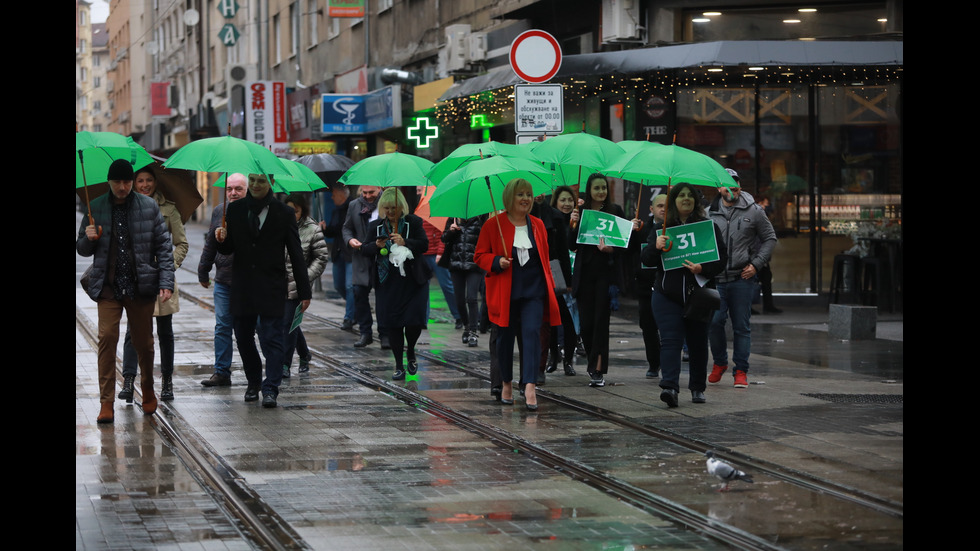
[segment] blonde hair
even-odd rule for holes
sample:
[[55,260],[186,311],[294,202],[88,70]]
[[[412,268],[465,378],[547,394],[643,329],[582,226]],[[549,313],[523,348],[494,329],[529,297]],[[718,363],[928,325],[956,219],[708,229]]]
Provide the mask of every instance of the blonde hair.
[[399,209],[402,216],[409,214],[409,208],[406,200],[398,188],[394,187],[389,187],[383,191],[378,201],[378,208],[380,209],[384,207],[394,205]]
[[504,210],[510,212],[514,197],[518,191],[526,189],[533,194],[533,188],[530,182],[521,178],[515,178],[506,184],[502,194],[502,198]]

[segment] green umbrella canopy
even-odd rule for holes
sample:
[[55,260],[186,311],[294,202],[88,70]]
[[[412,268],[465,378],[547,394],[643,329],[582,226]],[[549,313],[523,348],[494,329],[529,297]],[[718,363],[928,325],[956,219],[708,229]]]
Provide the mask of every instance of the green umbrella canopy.
[[[273,181],[272,190],[278,193],[311,192],[326,188],[327,186],[322,181],[319,176],[307,167],[295,161],[284,159],[280,159],[290,174],[289,176],[273,175]],[[222,174],[214,184],[215,187],[224,187],[227,174]]]
[[504,209],[501,195],[506,184],[515,178],[522,178],[530,182],[535,195],[551,192],[551,173],[539,163],[521,158],[510,158],[498,156],[470,162],[446,176],[437,187],[429,202],[431,215],[467,218]]
[[470,162],[494,156],[513,157],[536,160],[530,149],[526,147],[512,144],[491,141],[482,143],[466,144],[462,145],[436,164],[428,174],[428,178],[432,184],[438,185],[446,176]]
[[632,152],[623,154],[604,168],[604,173],[609,176],[650,185],[672,185],[685,182],[695,185],[715,187],[737,187],[738,185],[731,176],[717,161],[701,153],[675,145],[652,144],[652,147],[642,147]]
[[589,175],[599,171],[623,153],[622,148],[612,141],[586,133],[570,133],[551,138],[535,146],[532,153],[538,160],[553,168],[556,182],[560,185],[578,186],[582,190]]
[[337,181],[345,185],[389,187],[393,186],[402,187],[427,185],[426,175],[434,165],[431,161],[417,156],[398,152],[394,152],[366,158],[356,163]]
[[142,146],[138,144],[131,138],[112,132],[76,132],[76,188],[105,182],[109,167],[115,160],[123,159],[129,161],[134,166],[134,171],[153,163],[153,159]]
[[193,140],[176,151],[163,165],[167,168],[179,168],[209,172],[271,174],[288,177],[290,173],[278,157],[266,148],[258,144],[229,136]]

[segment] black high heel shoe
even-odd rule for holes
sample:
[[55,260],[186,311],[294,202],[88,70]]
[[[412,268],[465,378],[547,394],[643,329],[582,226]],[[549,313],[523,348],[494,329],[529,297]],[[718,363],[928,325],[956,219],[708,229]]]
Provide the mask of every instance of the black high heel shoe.
[[[525,385],[525,406],[528,411],[537,411],[538,407],[536,393],[536,385],[532,384]],[[534,403],[531,403],[528,399],[532,397],[534,398]]]
[[[513,387],[512,383],[504,383],[504,387],[502,389],[500,402],[505,405],[511,405],[514,403],[513,394]],[[506,390],[509,390],[510,397],[505,399],[505,394],[507,394]]]

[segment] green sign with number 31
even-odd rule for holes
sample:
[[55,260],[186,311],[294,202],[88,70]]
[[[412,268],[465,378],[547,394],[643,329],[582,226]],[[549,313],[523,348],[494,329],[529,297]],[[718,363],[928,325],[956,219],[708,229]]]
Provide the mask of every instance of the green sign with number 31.
[[[709,220],[667,228],[667,234],[673,244],[669,251],[662,252],[661,256],[665,271],[683,267],[686,260],[696,264],[716,261],[720,258],[714,230],[714,223]],[[663,231],[658,229],[657,236],[662,235]]]

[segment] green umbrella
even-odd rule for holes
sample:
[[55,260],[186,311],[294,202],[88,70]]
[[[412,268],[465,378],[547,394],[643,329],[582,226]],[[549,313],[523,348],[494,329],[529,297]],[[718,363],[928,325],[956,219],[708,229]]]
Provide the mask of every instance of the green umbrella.
[[[436,188],[429,201],[430,207],[430,215],[466,218],[494,212],[503,207],[502,194],[507,183],[516,178],[523,178],[531,184],[533,194],[537,195],[551,191],[550,172],[539,163],[525,159],[496,156],[470,162],[446,176]],[[498,219],[498,229],[502,241],[504,241],[502,228]]]
[[470,162],[494,156],[513,157],[523,158],[529,160],[536,160],[530,149],[519,145],[491,141],[487,142],[461,145],[441,161],[437,163],[427,175],[432,184],[438,185],[446,176]]
[[[150,155],[130,137],[126,137],[112,132],[76,132],[76,188],[84,188],[84,194],[90,225],[94,225],[94,220],[91,213],[88,183],[105,183],[109,167],[116,160],[128,160],[134,167],[134,171],[154,162]],[[101,227],[98,233],[101,237]]]
[[714,187],[739,187],[731,175],[717,161],[701,153],[675,145],[651,144],[651,146],[636,147],[635,151],[625,153],[604,168],[606,175],[640,183],[647,185],[666,185],[669,189],[671,185],[685,182],[694,185]]
[[[284,159],[280,159],[290,173],[288,176],[273,175],[272,190],[278,193],[311,192],[326,188],[327,186],[322,181],[319,176],[307,167],[295,161]],[[214,184],[215,187],[225,187],[226,177],[226,173],[218,178]]]
[[105,182],[109,166],[116,160],[121,159],[128,160],[136,170],[153,163],[153,159],[142,146],[138,144],[131,138],[112,132],[77,132],[76,137],[76,188],[80,188],[90,184],[95,184]]
[[614,142],[600,137],[585,133],[570,133],[548,139],[534,147],[533,154],[541,162],[552,165],[556,180],[559,185],[577,186],[581,191],[585,191],[583,178],[587,178],[591,174],[599,171],[613,160],[623,154],[623,150]]
[[289,177],[289,171],[276,155],[261,145],[230,136],[207,138],[190,142],[176,151],[164,164],[164,168],[178,168],[208,172],[270,174]]
[[733,178],[718,162],[706,155],[675,145],[664,145],[654,143],[650,146],[640,147],[632,152],[624,153],[603,168],[606,175],[649,185],[669,185],[685,182],[695,185],[715,187],[738,187]]
[[356,163],[341,176],[338,182],[345,185],[392,187],[413,187],[426,185],[426,175],[434,165],[431,161],[417,156],[398,152],[394,152],[366,158]]
[[496,211],[502,207],[502,191],[506,184],[514,178],[522,178],[530,182],[535,195],[551,192],[550,172],[539,163],[521,158],[510,158],[498,156],[470,162],[446,176],[437,187],[430,200],[431,215],[467,218]]

